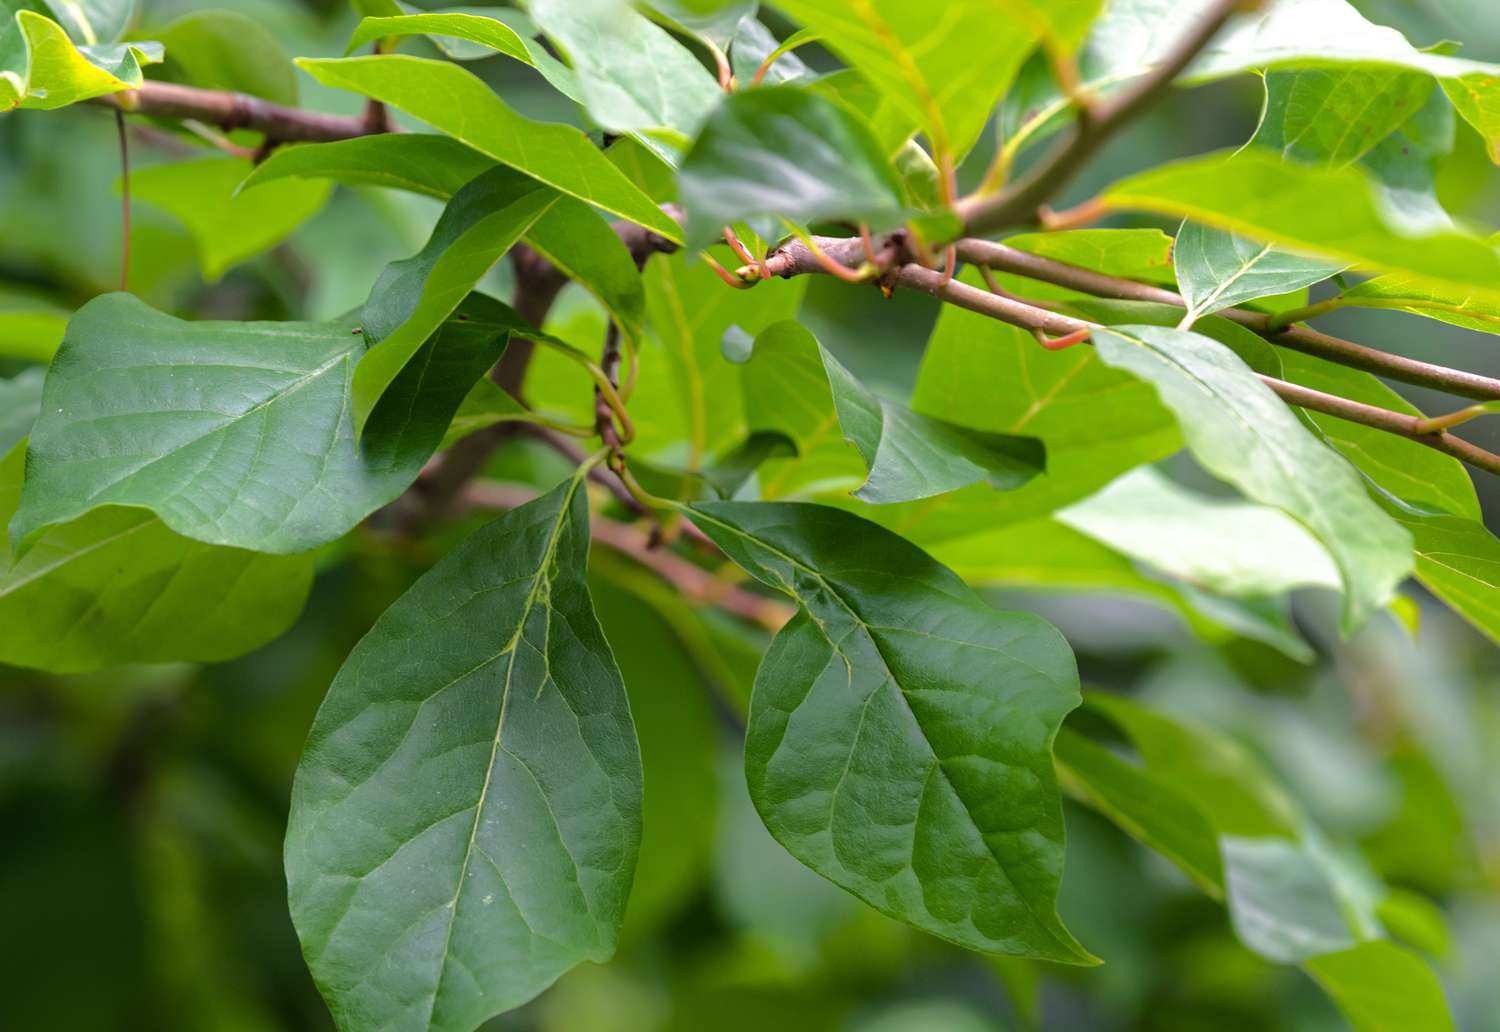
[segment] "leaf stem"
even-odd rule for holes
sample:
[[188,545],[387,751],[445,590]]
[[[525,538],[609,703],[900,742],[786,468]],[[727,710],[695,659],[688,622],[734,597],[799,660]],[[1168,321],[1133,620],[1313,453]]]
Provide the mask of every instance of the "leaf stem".
[[115,119],[120,155],[122,192],[122,237],[120,271],[120,291],[128,292],[131,251],[131,201],[129,148],[123,110],[116,108]]

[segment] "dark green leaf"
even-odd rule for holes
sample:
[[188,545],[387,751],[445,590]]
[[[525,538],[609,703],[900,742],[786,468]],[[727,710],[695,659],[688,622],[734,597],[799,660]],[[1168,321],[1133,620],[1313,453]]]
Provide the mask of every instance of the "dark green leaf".
[[971,948],[1083,964],[1093,959],[1060,924],[1053,910],[1061,872],[1063,830],[1050,746],[1061,720],[1078,702],[1077,675],[1069,649],[1056,630],[1034,616],[993,611],[953,574],[892,533],[838,510],[797,503],[727,503],[694,504],[691,516],[747,573],[796,599],[801,611],[775,638],[757,676],[746,743],[746,769],[752,797],[772,834],[803,863],[891,916]]
[[447,200],[473,179],[494,166],[494,162],[450,137],[432,134],[387,133],[328,143],[279,147],[253,170],[238,188],[243,191],[270,181],[287,178],[331,179],[344,185],[369,185],[409,191]]
[[285,854],[291,910],[310,967],[341,1028],[410,1028],[468,1032],[489,1016],[527,1002],[571,966],[609,958],[623,917],[641,835],[641,766],[624,685],[590,603],[584,573],[589,542],[587,497],[577,477],[476,532],[435,566],[383,615],[346,661],[318,714],[294,782]]

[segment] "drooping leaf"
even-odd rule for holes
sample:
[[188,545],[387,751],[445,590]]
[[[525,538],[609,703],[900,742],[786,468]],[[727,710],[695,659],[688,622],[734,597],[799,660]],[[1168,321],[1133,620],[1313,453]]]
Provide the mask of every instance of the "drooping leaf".
[[159,42],[113,43],[113,36],[106,42],[85,42],[77,45],[60,24],[21,5],[15,0],[0,0],[0,113],[16,107],[54,109],[97,97],[139,87],[144,78],[141,66],[162,61],[163,49]]
[[[410,258],[389,264],[375,283],[360,316],[360,326],[369,347],[354,371],[352,400],[355,431],[360,434],[383,396],[435,331],[455,311],[487,272],[558,198],[558,194],[507,167],[499,166],[478,176],[455,195],[442,214],[422,250]],[[509,327],[514,330],[525,329],[525,322],[514,316]]]
[[1302,966],[1336,1002],[1356,1032],[1452,1032],[1454,1025],[1441,985],[1431,969],[1409,950],[1390,942],[1377,940],[1362,943],[1347,950],[1311,958]]
[[515,31],[498,19],[475,14],[456,12],[432,12],[365,18],[356,26],[345,52],[350,53],[377,40],[415,35],[426,35],[455,38],[478,44],[528,64],[532,63],[529,51]]
[[623,916],[641,834],[641,766],[624,685],[591,606],[585,579],[589,516],[580,476],[481,529],[447,555],[383,615],[347,659],[316,718],[294,782],[285,855],[291,910],[310,969],[341,1028],[422,1028],[466,1032],[494,1014],[519,1006],[577,963],[610,957]]
[[753,799],[771,833],[800,861],[889,915],[971,948],[1083,964],[1091,960],[1053,913],[1062,856],[1062,821],[1050,756],[1052,740],[1064,715],[1078,703],[1076,672],[1069,649],[1054,629],[1034,616],[990,610],[963,582],[908,542],[847,512],[797,503],[725,503],[691,505],[690,516],[749,574],[798,601],[800,612],[775,638],[756,678],[746,742],[746,770]]
[[[24,556],[14,557],[7,543],[0,539],[0,662],[72,674],[131,663],[214,662],[234,658],[281,635],[301,611],[312,582],[313,556],[276,556],[206,544],[177,535],[148,511],[110,505],[42,532]],[[0,519],[10,519],[22,487],[25,448],[16,446],[0,463]]]
[[435,449],[470,385],[493,363],[503,342],[487,320],[449,323],[395,382],[357,440],[350,412],[353,369],[365,346],[348,321],[328,323],[184,322],[153,310],[129,294],[114,294],[95,299],[77,312],[45,384],[43,411],[30,438],[26,484],[10,531],[22,555],[39,532],[107,504],[150,508],[171,529],[194,540],[276,553],[299,552],[337,538],[408,486]]
[[1234,234],[1186,221],[1179,230],[1173,252],[1174,263],[1179,290],[1189,306],[1181,324],[1186,328],[1204,316],[1260,298],[1302,289],[1332,276],[1345,268],[1342,264],[1302,256]]
[[688,244],[700,248],[719,236],[722,226],[749,219],[780,217],[803,223],[835,218],[867,222],[874,227],[889,227],[905,213],[900,181],[874,137],[840,107],[818,95],[792,86],[775,86],[736,93],[725,98],[711,116],[683,160],[677,188],[686,211]]
[[513,111],[479,79],[458,65],[397,54],[339,59],[299,59],[298,64],[324,85],[352,90],[399,108],[505,165],[510,166],[562,192],[636,222],[675,242],[683,240],[678,226],[596,149],[582,132],[573,127],[529,120]]
[[532,0],[527,9],[538,27],[570,57],[588,115],[605,130],[630,133],[670,163],[675,162],[683,145],[694,137],[723,92],[697,58],[667,32],[636,11],[627,0]]
[[1106,363],[1134,373],[1156,387],[1163,402],[1176,413],[1188,445],[1204,468],[1239,487],[1248,497],[1281,509],[1307,527],[1332,555],[1345,585],[1344,628],[1351,631],[1382,605],[1412,569],[1411,537],[1394,524],[1370,499],[1354,470],[1312,435],[1236,355],[1220,343],[1201,335],[1147,325],[1100,330],[1093,336],[1100,356]]
[[1336,259],[1370,270],[1408,273],[1458,289],[1500,289],[1500,252],[1483,240],[1452,230],[1436,230],[1403,224],[1388,206],[1377,204],[1368,176],[1355,168],[1335,169],[1295,165],[1253,147],[1229,157],[1220,154],[1184,160],[1133,176],[1110,187],[1101,197],[1112,207],[1146,210],[1191,219],[1204,224]]
[[[918,412],[981,431],[1023,435],[1041,439],[1046,450],[1047,471],[1019,490],[998,495],[974,487],[965,492],[993,524],[1012,522],[1048,513],[1089,494],[1132,467],[1162,459],[1180,447],[1180,437],[1172,417],[1149,387],[1131,376],[1110,368],[1090,349],[1078,347],[1058,352],[1045,351],[1028,333],[977,314],[947,305],[938,317],[918,378],[911,406]],[[947,499],[942,510],[921,502],[892,515],[901,531],[928,542],[942,538],[946,514],[962,511]],[[960,275],[968,283],[978,279],[968,270]]]
[[[1038,36],[1038,28],[1007,5],[981,0],[955,0],[942,6],[941,17],[934,17],[934,9],[902,0],[777,0],[774,4],[816,35],[841,58],[864,76],[928,134],[936,152],[948,152],[956,162],[973,146],[996,103],[1005,92]],[[1041,6],[1026,2],[1025,9],[1036,11]]]
[[204,279],[218,281],[228,269],[277,245],[325,206],[332,189],[330,182],[283,180],[248,193],[236,194],[237,188],[254,167],[248,159],[206,159],[158,165],[131,172],[131,197],[167,211],[186,226],[196,245]]
[[368,185],[403,190],[447,200],[477,176],[494,167],[494,162],[451,137],[432,134],[406,133],[385,133],[341,141],[278,147],[245,178],[238,188],[242,191],[284,178],[329,179],[347,186]]
[[163,78],[202,88],[241,92],[287,106],[297,106],[299,93],[295,68],[277,37],[258,20],[232,11],[210,10],[189,12],[154,33],[166,49]]
[[1426,587],[1496,642],[1500,642],[1500,540],[1478,520],[1430,512],[1403,503],[1387,501],[1386,509],[1411,535],[1415,543],[1416,574]]
[[999,490],[1017,489],[1042,471],[1046,452],[1036,439],[977,431],[916,413],[906,406],[877,396],[861,384],[802,325],[790,320],[774,324],[757,336],[742,375],[748,420],[752,429],[781,431],[797,443],[800,454],[815,459],[814,483],[847,466],[846,451],[837,447],[830,432],[836,428],[862,461],[867,476],[854,495],[869,503],[884,504],[927,498],[981,482]]

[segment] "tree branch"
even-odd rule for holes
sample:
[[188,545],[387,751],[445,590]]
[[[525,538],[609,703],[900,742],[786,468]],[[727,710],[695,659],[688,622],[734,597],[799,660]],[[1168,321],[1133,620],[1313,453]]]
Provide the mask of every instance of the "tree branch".
[[238,129],[254,130],[277,142],[334,142],[391,130],[371,118],[339,116],[286,107],[241,93],[204,89],[157,81],[146,81],[137,89],[94,98],[94,102],[132,114],[140,114],[169,119],[191,119],[215,126],[226,132]]
[[1074,133],[1011,187],[998,193],[969,196],[956,205],[966,235],[979,235],[1013,225],[1037,223],[1042,206],[1064,188],[1098,150],[1121,129],[1138,118],[1168,92],[1173,81],[1209,43],[1231,17],[1256,5],[1245,0],[1215,0],[1203,18],[1167,53],[1160,64],[1111,99],[1082,107]]

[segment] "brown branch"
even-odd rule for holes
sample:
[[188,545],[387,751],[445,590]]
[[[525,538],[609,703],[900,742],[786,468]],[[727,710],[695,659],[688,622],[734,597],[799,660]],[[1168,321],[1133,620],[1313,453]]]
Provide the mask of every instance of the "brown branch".
[[[592,540],[618,551],[654,572],[685,597],[703,605],[711,605],[772,631],[779,630],[793,615],[792,606],[752,593],[673,553],[653,546],[652,534],[635,526],[596,516],[591,519]],[[536,492],[528,488],[485,481],[475,481],[465,487],[462,498],[466,506],[473,508],[510,510],[535,498]]]
[[[1277,344],[1340,364],[1404,382],[1478,400],[1500,400],[1500,379],[1387,353],[1303,327],[1274,328],[1269,315],[1244,309],[1234,308],[1215,313],[1245,326]],[[1174,291],[1107,275],[1025,252],[1004,244],[966,238],[957,243],[959,258],[972,264],[1035,279],[1100,297],[1161,304],[1184,309],[1188,307],[1182,296]]]
[[1204,17],[1166,54],[1161,63],[1113,98],[1081,108],[1074,134],[1036,164],[1023,178],[1002,192],[966,197],[956,206],[966,235],[979,235],[1009,226],[1037,223],[1040,209],[1066,185],[1110,138],[1145,112],[1168,92],[1174,79],[1194,60],[1233,15],[1255,6],[1245,0],[1214,0]]
[[191,119],[215,126],[226,132],[242,128],[257,131],[278,142],[329,142],[350,139],[386,130],[377,126],[373,119],[332,115],[282,106],[241,93],[204,89],[157,81],[146,81],[137,89],[95,98],[94,102],[131,114],[139,114],[168,119]]

